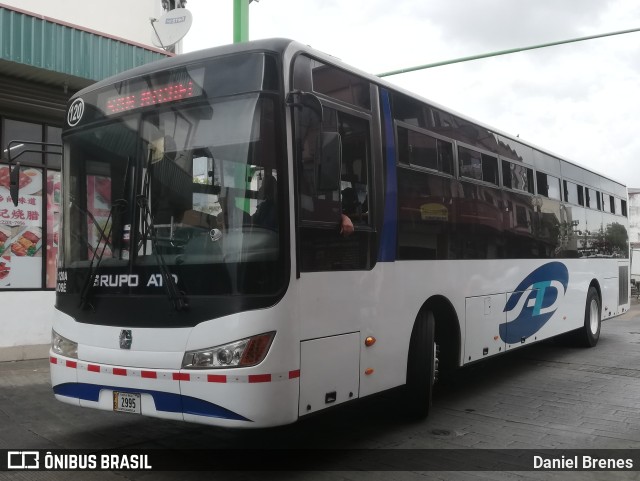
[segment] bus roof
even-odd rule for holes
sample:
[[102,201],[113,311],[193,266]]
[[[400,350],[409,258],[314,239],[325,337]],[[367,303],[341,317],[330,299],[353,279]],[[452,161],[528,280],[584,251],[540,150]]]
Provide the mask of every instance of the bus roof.
[[360,70],[343,62],[338,58],[293,40],[284,38],[273,38],[219,46],[178,55],[173,57],[159,60],[120,73],[100,81],[76,93],[70,100],[82,95],[87,92],[121,81],[151,73],[161,69],[168,69],[189,63],[195,63],[216,56],[221,56],[246,52],[271,52],[282,55],[288,52],[292,57],[295,52],[304,52],[318,59],[357,74],[378,85],[413,98],[431,106],[442,110],[496,134],[568,163],[576,167],[592,173],[626,188],[625,184],[599,172],[531,143],[513,135],[499,130],[486,124],[412,92],[374,75]]

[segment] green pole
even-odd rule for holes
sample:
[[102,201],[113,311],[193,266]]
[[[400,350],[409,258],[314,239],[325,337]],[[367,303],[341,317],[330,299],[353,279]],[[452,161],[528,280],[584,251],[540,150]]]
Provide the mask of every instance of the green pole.
[[248,41],[249,35],[249,6],[250,0],[234,0],[234,22],[233,43],[239,43]]
[[528,47],[524,47],[505,50],[483,54],[465,57],[428,64],[412,67],[381,73],[376,76],[383,77],[425,69],[480,59],[531,50],[571,43],[611,36],[639,32],[640,28],[632,29],[572,39],[542,44]]

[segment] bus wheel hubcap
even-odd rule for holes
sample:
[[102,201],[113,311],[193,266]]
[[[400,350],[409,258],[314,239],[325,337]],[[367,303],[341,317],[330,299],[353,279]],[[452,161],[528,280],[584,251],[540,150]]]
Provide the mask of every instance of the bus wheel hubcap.
[[598,304],[596,300],[592,298],[590,305],[590,329],[593,334],[597,334],[598,324]]

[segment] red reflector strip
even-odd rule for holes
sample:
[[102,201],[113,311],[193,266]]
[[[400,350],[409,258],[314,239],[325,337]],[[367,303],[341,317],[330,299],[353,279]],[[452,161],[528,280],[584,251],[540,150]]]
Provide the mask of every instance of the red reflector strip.
[[49,357],[50,363],[59,365],[70,368],[85,370],[89,372],[99,373],[109,375],[137,377],[148,379],[199,382],[222,383],[268,383],[300,378],[300,369],[272,374],[238,375],[236,376],[225,374],[205,374],[182,372],[160,371],[121,368],[95,364],[90,364],[83,361],[66,360],[52,356]]
[[248,378],[248,382],[251,383],[271,382],[271,374],[263,374],[261,375],[249,375]]

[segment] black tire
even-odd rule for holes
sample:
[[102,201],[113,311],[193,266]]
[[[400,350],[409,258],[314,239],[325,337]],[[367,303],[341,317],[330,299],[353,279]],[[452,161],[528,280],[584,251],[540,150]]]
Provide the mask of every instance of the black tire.
[[597,343],[599,339],[601,328],[601,302],[597,291],[593,286],[588,289],[585,310],[584,325],[576,334],[576,339],[581,346],[586,347],[594,347]]
[[437,377],[437,349],[435,343],[435,319],[432,311],[425,311],[420,313],[414,325],[410,341],[407,370],[406,387],[406,398],[407,412],[410,417],[416,419],[425,418],[429,413],[432,403],[433,388]]

